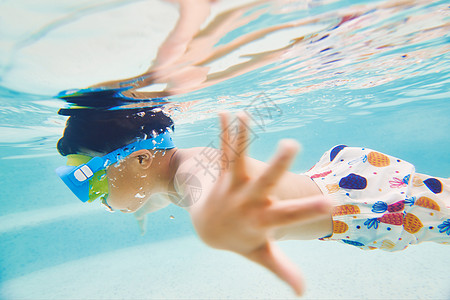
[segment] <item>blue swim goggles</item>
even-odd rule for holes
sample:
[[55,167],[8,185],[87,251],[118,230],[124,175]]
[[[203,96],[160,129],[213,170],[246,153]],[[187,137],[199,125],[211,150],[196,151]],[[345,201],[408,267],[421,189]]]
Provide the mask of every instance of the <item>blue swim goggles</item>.
[[105,201],[108,195],[108,185],[106,175],[106,168],[111,165],[125,158],[134,152],[142,149],[163,150],[168,150],[175,147],[169,132],[167,131],[153,138],[142,140],[135,142],[111,152],[101,157],[91,157],[83,155],[68,155],[68,166],[61,166],[56,169],[56,173],[76,196],[83,202],[91,202],[100,197]]

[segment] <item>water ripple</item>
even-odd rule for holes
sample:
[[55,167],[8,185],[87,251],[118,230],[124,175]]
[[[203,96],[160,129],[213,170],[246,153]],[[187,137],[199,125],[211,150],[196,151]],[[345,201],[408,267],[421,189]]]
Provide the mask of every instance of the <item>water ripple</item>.
[[[243,3],[241,7],[215,12],[179,58],[165,67],[149,69],[142,74],[149,57],[141,57],[141,66],[133,72],[137,75],[98,84],[93,75],[91,84],[103,88],[122,86],[132,87],[127,96],[137,101],[159,95],[169,96],[165,110],[187,129],[181,131],[188,136],[196,134],[194,128],[199,122],[215,129],[215,114],[221,110],[235,111],[244,109],[254,113],[259,109],[254,100],[262,97],[284,114],[276,118],[268,117],[262,120],[274,131],[295,126],[299,127],[318,119],[328,122],[343,122],[354,116],[369,116],[382,109],[433,100],[445,101],[448,97],[449,79],[449,10],[447,1],[389,1],[363,2],[350,6],[347,1],[286,1],[262,1],[255,4]],[[55,113],[59,102],[50,98],[12,90],[5,85],[0,88],[2,127],[1,143],[27,143],[47,137],[54,141],[63,129],[65,119],[57,117]],[[59,29],[62,33],[70,22],[79,21],[91,14],[99,14],[108,9],[138,1],[106,1],[93,5],[84,4],[66,12],[64,16],[47,23],[15,44],[13,54],[23,62],[23,53],[29,53],[29,62],[33,57],[31,51],[36,43],[54,42],[52,32]],[[59,77],[44,71],[41,78],[57,83]],[[10,65],[3,64],[4,69],[15,70],[15,60],[11,58]],[[84,82],[90,78],[89,72],[84,72]],[[97,67],[101,68],[104,61],[99,60]],[[78,85],[75,79],[72,87]]]

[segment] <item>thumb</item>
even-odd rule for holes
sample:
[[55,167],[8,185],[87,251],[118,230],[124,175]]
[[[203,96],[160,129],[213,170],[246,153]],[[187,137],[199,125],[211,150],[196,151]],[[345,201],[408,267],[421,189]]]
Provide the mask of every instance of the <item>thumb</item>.
[[268,243],[247,255],[243,255],[253,261],[267,268],[281,279],[291,286],[295,292],[297,296],[301,296],[304,291],[304,282],[301,274],[299,270],[286,256],[273,242],[268,242]]

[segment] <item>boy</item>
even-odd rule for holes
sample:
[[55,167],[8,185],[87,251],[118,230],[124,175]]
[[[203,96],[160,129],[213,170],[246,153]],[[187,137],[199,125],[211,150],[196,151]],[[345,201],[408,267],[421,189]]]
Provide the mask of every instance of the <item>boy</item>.
[[[99,111],[66,110],[64,114],[70,115],[64,134],[58,143],[58,150],[63,155],[68,155],[70,166],[59,168],[58,174],[82,201],[92,201],[100,197],[109,208],[135,213],[142,221],[146,213],[157,210],[171,203],[184,207],[188,210],[197,233],[204,242],[214,248],[232,251],[266,267],[286,282],[300,295],[304,289],[300,274],[274,244],[274,240],[291,239],[334,239],[365,249],[401,250],[408,245],[428,240],[444,243],[450,242],[449,181],[416,174],[411,164],[368,149],[337,146],[325,154],[316,166],[304,174],[295,174],[287,171],[298,149],[297,142],[285,140],[271,162],[267,164],[245,156],[248,145],[248,120],[245,114],[238,114],[238,127],[235,136],[227,114],[221,114],[221,151],[209,148],[177,149],[171,140],[169,128],[173,129],[173,121],[157,108],[137,108],[127,110]],[[217,167],[206,170],[204,165],[211,165],[212,156]],[[216,176],[210,177],[206,171],[213,172]]]

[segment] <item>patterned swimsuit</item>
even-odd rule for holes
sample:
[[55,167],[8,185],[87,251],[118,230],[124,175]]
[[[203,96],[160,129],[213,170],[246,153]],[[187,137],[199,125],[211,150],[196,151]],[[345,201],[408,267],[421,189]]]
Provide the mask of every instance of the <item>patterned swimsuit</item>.
[[388,251],[396,251],[405,249],[408,245],[428,241],[446,244],[450,244],[450,183],[448,179],[437,178],[416,173],[413,165],[397,158],[366,148],[349,147],[341,145],[333,148],[325,153],[317,164],[305,174],[314,180],[324,194],[328,196],[333,202],[333,231],[332,235],[321,240],[335,240],[364,249],[380,249]]

